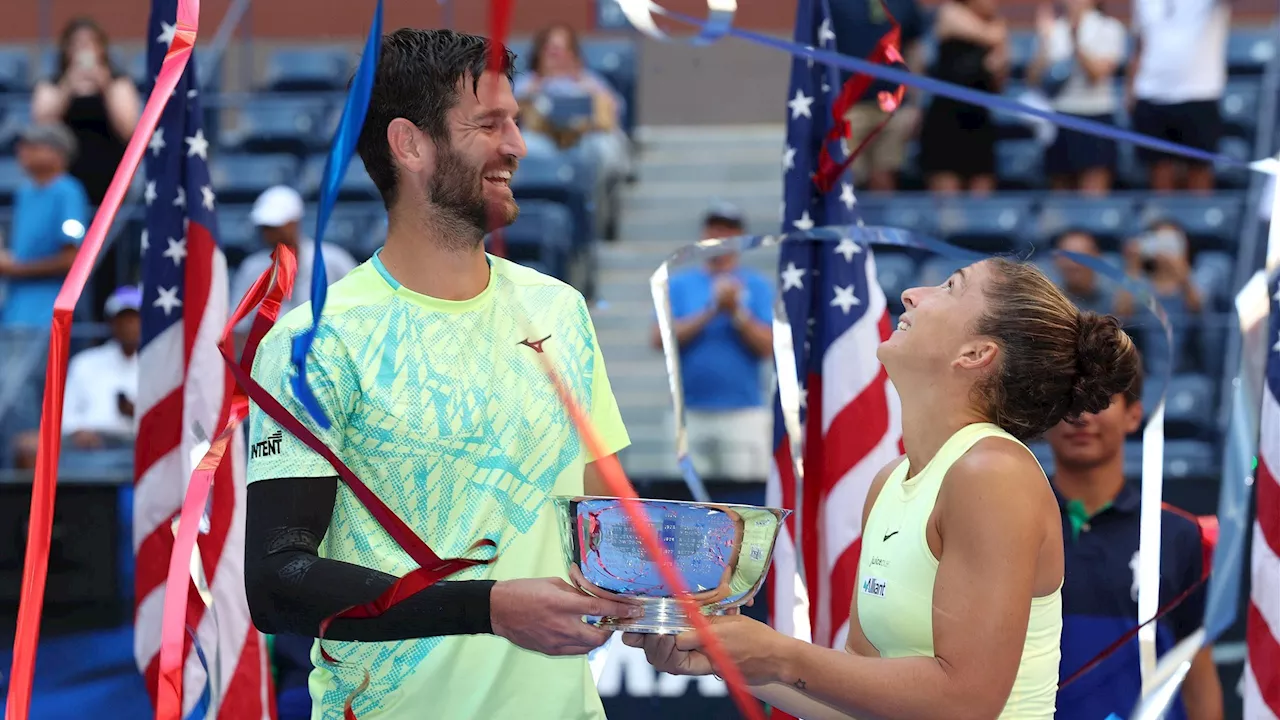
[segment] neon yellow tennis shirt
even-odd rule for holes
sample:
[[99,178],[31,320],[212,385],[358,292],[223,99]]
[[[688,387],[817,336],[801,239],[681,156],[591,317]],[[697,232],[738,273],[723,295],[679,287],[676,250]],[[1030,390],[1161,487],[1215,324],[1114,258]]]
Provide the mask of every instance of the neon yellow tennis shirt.
[[[613,453],[629,445],[585,301],[575,289],[559,281],[500,258],[490,258],[490,282],[479,296],[459,303],[431,298],[401,287],[376,256],[331,286],[308,364],[309,380],[332,425],[321,431],[296,402],[290,387],[292,338],[311,324],[309,303],[285,315],[261,343],[252,376],[322,440],[441,557],[461,556],[481,537],[498,543],[498,561],[455,574],[450,580],[568,577],[551,495],[583,493],[583,468],[590,458],[537,356],[546,353]],[[555,720],[597,719],[605,717],[585,656],[552,658],[520,648],[494,635],[470,635],[369,643],[325,641],[325,649],[342,664],[329,666],[313,647],[310,681],[314,720],[341,719],[344,700],[370,672],[370,685],[352,705],[360,720],[415,718]],[[320,555],[402,576],[417,567],[341,482],[334,511]],[[253,405],[248,482],[287,477],[333,477],[332,467]]]

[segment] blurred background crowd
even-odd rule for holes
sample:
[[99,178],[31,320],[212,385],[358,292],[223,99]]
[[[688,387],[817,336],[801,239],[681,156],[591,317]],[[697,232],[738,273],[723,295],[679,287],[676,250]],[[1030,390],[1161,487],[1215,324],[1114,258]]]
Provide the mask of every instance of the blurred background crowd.
[[[515,24],[521,123],[529,152],[511,184],[522,210],[516,225],[490,239],[490,249],[568,281],[588,296],[632,445],[621,458],[643,495],[681,497],[666,377],[653,320],[647,277],[671,251],[696,239],[778,231],[788,57],[741,47],[695,49],[653,45],[630,33],[611,3],[531,2]],[[1081,307],[1119,315],[1143,347],[1149,378],[1172,372],[1168,387],[1149,380],[1146,394],[1168,393],[1166,465],[1171,495],[1211,513],[1217,494],[1223,423],[1219,406],[1233,361],[1223,353],[1234,294],[1260,262],[1268,207],[1260,180],[1245,171],[1188,160],[911,90],[900,108],[854,164],[858,208],[865,223],[914,229],[975,250],[1016,253],[1041,265]],[[866,58],[896,18],[907,64],[917,73],[1237,159],[1265,157],[1277,151],[1277,32],[1273,8],[1247,1],[1198,13],[1213,0],[1065,0],[1053,5],[1032,0],[830,0],[839,51]],[[127,26],[96,4],[41,0],[38,34],[0,27],[0,457],[5,519],[25,516],[54,299],[133,131],[151,82],[145,71],[145,9],[135,10]],[[317,259],[310,245],[324,157],[341,110],[368,9],[358,2],[358,22],[273,34],[285,9],[253,11],[230,51],[213,62],[197,51],[219,238],[229,262],[233,306],[267,264],[277,243],[298,248],[301,266],[294,306],[306,299],[313,263],[324,262],[331,283],[371,256],[385,235],[386,219],[376,190],[355,158]],[[138,377],[140,249],[143,238],[146,184],[140,170],[77,313],[64,413],[63,484],[89,494],[117,552],[103,588],[52,585],[47,624],[103,626],[104,607],[131,614],[129,504]],[[683,269],[672,279],[672,302],[680,327],[693,460],[716,496],[762,503],[771,448],[771,345],[749,329],[767,324],[774,301],[776,254],[763,251]],[[1170,354],[1152,319],[1128,294],[1083,266],[1048,257],[1052,247],[1093,255],[1119,266],[1160,297],[1175,330]],[[895,314],[904,288],[941,282],[955,267],[950,261],[903,251],[877,251],[877,273]],[[23,536],[0,538],[0,603],[16,607]],[[878,98],[893,89],[878,81],[849,114],[854,147],[886,116]],[[789,37],[794,6],[743,12],[748,25]],[[387,26],[441,22],[439,7],[429,21],[404,11]],[[1126,473],[1137,476],[1142,454],[1135,443],[1126,448]],[[476,12],[459,10],[458,27],[484,33]],[[64,562],[94,564],[83,551],[67,541]],[[1035,446],[1049,473],[1054,459],[1046,444]]]

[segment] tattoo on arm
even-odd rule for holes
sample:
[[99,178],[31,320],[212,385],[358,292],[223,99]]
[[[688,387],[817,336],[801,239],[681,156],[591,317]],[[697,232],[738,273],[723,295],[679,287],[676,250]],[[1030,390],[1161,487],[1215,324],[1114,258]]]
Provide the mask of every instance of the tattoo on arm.
[[797,680],[793,684],[794,687],[800,690],[804,690],[806,686],[806,682],[802,678]]

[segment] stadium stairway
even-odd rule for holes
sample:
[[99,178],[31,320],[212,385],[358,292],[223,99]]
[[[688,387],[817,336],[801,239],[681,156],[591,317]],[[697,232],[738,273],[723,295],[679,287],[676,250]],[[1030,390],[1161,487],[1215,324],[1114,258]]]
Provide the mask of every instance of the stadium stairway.
[[[736,203],[746,214],[748,233],[777,232],[782,190],[781,164],[784,133],[783,125],[744,125],[728,127],[643,127],[639,129],[638,182],[625,189],[621,211],[620,237],[616,242],[602,243],[599,250],[600,290],[593,314],[612,385],[633,443],[620,457],[629,475],[635,478],[677,477],[670,421],[671,402],[662,354],[650,344],[654,317],[649,278],[670,253],[700,238],[702,214],[714,200]],[[758,250],[744,255],[744,263],[773,276],[776,250]]]

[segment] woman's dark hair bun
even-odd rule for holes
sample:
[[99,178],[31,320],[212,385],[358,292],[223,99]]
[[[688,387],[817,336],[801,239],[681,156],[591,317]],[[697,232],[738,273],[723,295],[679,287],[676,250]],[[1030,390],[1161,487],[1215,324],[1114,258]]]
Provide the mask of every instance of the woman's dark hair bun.
[[1115,316],[1086,311],[1079,314],[1077,337],[1076,370],[1067,417],[1074,418],[1085,413],[1097,413],[1107,408],[1115,395],[1126,392],[1135,380],[1140,369],[1138,350]]

